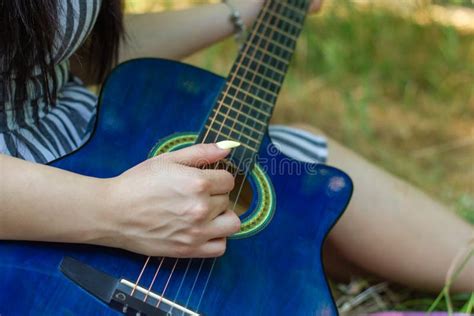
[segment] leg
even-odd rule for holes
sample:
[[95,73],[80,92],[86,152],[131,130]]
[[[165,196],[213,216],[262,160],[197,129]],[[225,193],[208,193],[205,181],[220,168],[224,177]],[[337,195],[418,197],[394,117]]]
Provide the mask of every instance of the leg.
[[[347,211],[330,234],[327,250],[339,253],[342,258],[370,273],[386,279],[420,289],[432,291],[439,291],[445,283],[445,278],[451,263],[458,253],[473,237],[474,229],[446,208],[409,184],[378,168],[361,157],[328,138],[329,148],[329,163],[347,172],[353,179],[355,188],[352,200]],[[474,291],[474,260],[471,260],[451,289],[454,291]],[[312,127],[297,125],[299,127],[317,134],[322,134]],[[334,254],[328,254],[326,258],[334,258]]]

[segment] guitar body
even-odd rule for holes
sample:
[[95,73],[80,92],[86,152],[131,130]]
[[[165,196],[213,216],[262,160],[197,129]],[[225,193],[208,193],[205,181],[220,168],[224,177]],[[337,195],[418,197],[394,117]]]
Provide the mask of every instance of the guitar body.
[[[258,165],[270,183],[269,196],[271,208],[264,223],[260,223],[258,229],[229,240],[226,254],[215,261],[211,276],[209,273],[213,260],[193,259],[186,270],[189,260],[179,260],[164,297],[205,315],[333,315],[337,314],[324,273],[321,258],[322,244],[330,229],[341,215],[349,201],[352,191],[351,181],[347,175],[336,169],[322,164],[316,165],[297,162],[276,151],[269,138],[265,135],[259,155]],[[161,140],[173,139],[173,135],[192,135],[198,133],[224,82],[223,78],[197,68],[176,62],[157,59],[139,59],[121,65],[111,74],[103,88],[95,131],[90,140],[75,152],[52,163],[52,166],[95,177],[113,177],[146,159],[151,149]],[[58,268],[64,257],[71,257],[111,276],[136,281],[146,257],[120,250],[94,246],[29,242],[2,242],[0,248],[0,315],[115,315],[120,314],[71,281]],[[168,259],[160,270],[153,291],[161,294],[175,259]],[[156,259],[151,261],[140,282],[142,287],[147,288],[158,263]],[[294,169],[283,173],[274,167],[292,165]],[[258,196],[258,183],[253,181],[254,195]],[[183,315],[173,311],[172,315]]]

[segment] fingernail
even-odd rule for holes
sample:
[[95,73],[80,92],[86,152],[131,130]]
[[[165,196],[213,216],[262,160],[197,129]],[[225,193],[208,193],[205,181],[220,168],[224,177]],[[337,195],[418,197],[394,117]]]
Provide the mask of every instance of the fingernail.
[[230,149],[238,147],[241,145],[240,143],[235,141],[229,140],[225,140],[216,143],[216,146],[221,149]]

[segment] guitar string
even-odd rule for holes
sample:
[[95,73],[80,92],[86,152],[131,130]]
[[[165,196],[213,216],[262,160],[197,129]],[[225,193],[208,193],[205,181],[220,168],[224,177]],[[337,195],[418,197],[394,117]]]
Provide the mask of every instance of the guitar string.
[[[219,104],[217,108],[209,125],[211,128],[214,122],[217,117],[219,111],[224,103],[225,98],[229,92],[231,85],[227,83],[234,81],[239,68],[241,68],[241,65],[250,47],[250,44],[246,44],[243,49],[243,50],[239,55],[243,57],[236,63],[235,70],[232,74],[230,79],[227,80],[226,84],[225,89],[222,93],[222,99],[218,101]],[[262,23],[263,17],[261,20],[257,20],[255,27],[252,31],[248,38],[247,43],[251,42],[257,33],[258,29],[258,25]],[[201,143],[205,143],[211,129],[208,127]],[[273,1],[269,0],[270,1],[265,1],[263,6],[262,11],[266,9],[266,7]]]
[[[255,84],[255,80],[257,76],[266,77],[258,74],[258,69],[262,68],[268,68],[266,64],[263,62],[264,54],[262,54],[261,59],[259,59],[248,57],[250,61],[250,65],[255,60],[257,64],[257,71],[250,71],[248,65],[243,69],[245,70],[243,75],[238,76],[248,80],[249,83],[252,84],[258,88]],[[227,111],[225,114],[221,114],[224,118],[220,125],[220,129],[218,131],[219,134],[222,132],[222,128],[226,125],[224,124],[228,119],[233,121],[232,125],[230,129],[235,130],[235,126],[238,120],[234,118],[229,117],[231,107],[236,99],[235,97],[230,104],[226,104]],[[272,31],[268,39],[264,39],[260,38],[260,43],[263,39],[267,41],[265,47],[261,50],[266,51],[270,43],[274,44],[273,34],[277,34],[277,38],[283,35],[280,33],[276,33],[277,29],[273,25],[266,23],[262,19],[262,24]],[[267,12],[266,15],[270,14],[271,16],[278,17],[283,22],[282,16],[280,10],[283,6],[283,3],[276,1],[271,3],[276,5],[276,12]],[[243,125],[252,127],[254,130],[258,130],[253,120],[253,124],[247,124],[249,116],[245,116],[245,121]],[[245,104],[242,99],[238,112],[244,114],[243,107]],[[253,78],[247,78],[246,75],[249,71]],[[295,35],[297,34],[290,31],[288,35]],[[259,138],[256,140],[260,141],[263,136],[256,136]],[[275,83],[279,81],[271,76],[270,75],[271,79],[275,79]],[[255,99],[252,99],[252,103],[254,103],[249,105],[254,105]],[[251,43],[249,44],[258,45],[258,43]],[[231,158],[232,158],[235,151],[233,151]],[[214,141],[216,141],[219,135],[217,136]],[[253,48],[257,50],[258,46]],[[241,139],[241,135],[239,135],[239,140]],[[267,71],[264,69],[263,74]],[[246,147],[243,152],[247,151]],[[240,84],[238,88],[242,87]],[[261,32],[264,33],[266,30]],[[279,84],[283,83],[281,81]]]
[[[135,291],[138,285],[143,273],[147,266],[150,259],[148,256],[135,283],[132,292],[132,296]],[[210,124],[210,126],[212,125],[217,116],[217,112],[218,112],[223,103],[221,100],[218,107]],[[204,143],[209,133],[210,129],[207,129],[206,133],[203,139],[202,143]],[[226,90],[224,93],[225,96],[227,94],[229,89],[230,89],[230,86],[226,86]],[[270,1],[266,1],[264,4],[264,9],[265,7]],[[248,49],[249,46],[247,46],[244,53],[241,55],[244,55]],[[250,35],[253,37],[256,33],[256,32]],[[236,68],[240,67],[240,62],[236,67]]]
[[206,279],[206,281],[201,295],[198,302],[196,309],[196,311],[199,311],[200,306],[205,292],[211,276],[212,272],[214,268],[214,266],[216,262],[216,258],[215,257],[212,261],[212,264],[210,270]]
[[[284,16],[281,10],[284,4],[288,8],[288,4],[279,1],[275,1],[276,8],[274,12],[270,12],[271,15],[280,19],[282,23],[284,20]],[[266,67],[265,63],[263,62],[264,54],[262,54],[261,59],[255,59],[257,64],[256,71],[252,72],[253,74],[250,80],[253,84],[255,78],[258,74],[258,70]],[[267,51],[269,44],[274,41],[273,34],[277,30],[272,24],[266,24],[272,31],[268,37],[267,42],[265,45],[264,51]],[[288,33],[291,35],[296,36],[299,30],[297,28],[294,33],[291,31]],[[302,3],[306,8],[302,9],[307,11],[308,1]],[[280,33],[276,33],[277,37],[275,40],[277,40],[283,35]],[[248,121],[248,116],[245,116],[244,126]],[[239,110],[243,111],[243,103],[241,103]],[[233,119],[233,123],[232,127],[234,127],[237,121]],[[244,148],[243,153],[245,154],[248,148]],[[279,84],[281,85],[283,83],[284,77]],[[293,37],[294,43],[295,45],[296,43],[295,37]],[[253,127],[256,127],[255,122],[252,123]],[[232,158],[235,152],[233,152],[230,158]],[[245,178],[241,185],[242,190],[242,184],[245,183]],[[239,197],[241,193],[237,193],[237,197]],[[262,71],[265,73],[266,69]],[[238,172],[239,168],[235,171]],[[221,123],[225,123],[225,119],[224,121]],[[261,135],[260,138],[264,138]],[[252,101],[255,102],[254,98]],[[271,79],[276,79],[275,77]],[[228,110],[227,114],[230,112]],[[245,176],[249,175],[247,173]],[[288,66],[288,63],[285,64]],[[297,5],[296,8],[301,9],[297,7]],[[237,202],[237,198],[235,202]],[[258,140],[261,141],[261,139]]]
[[[231,86],[227,86],[225,91],[224,91],[222,100],[219,103],[219,105],[210,124],[210,126],[212,126],[214,121],[216,118],[220,108],[223,104],[223,100],[227,94]],[[203,263],[204,263],[205,259],[201,259],[201,262],[200,267],[194,281],[193,287],[187,301],[187,305],[191,297],[192,292],[194,288],[195,284],[199,277]],[[249,36],[249,43],[254,38],[257,33],[257,27],[254,32]],[[203,138],[202,144],[203,143],[205,142],[207,137],[210,130],[209,128]],[[241,68],[241,64],[244,57],[242,59],[236,66],[236,70],[237,69]],[[245,56],[244,55],[249,48],[250,46],[251,45],[247,45],[247,46],[241,56]],[[263,9],[269,3],[272,1],[269,1],[264,4]],[[187,270],[186,268],[185,275],[186,275],[188,271],[190,265],[188,265]],[[236,71],[233,75],[231,81],[235,78]],[[173,274],[173,271],[172,271],[169,277],[170,279]],[[217,137],[218,137],[221,132],[222,131],[219,131]],[[260,22],[255,25],[257,25],[263,21],[258,21]],[[216,163],[216,167],[217,169],[217,165]]]
[[[208,284],[215,266],[217,258],[213,258],[211,267],[199,300],[197,310],[199,309],[201,303],[207,289]],[[243,180],[240,186],[235,199],[234,203],[232,207],[232,211],[235,212],[236,207],[244,185],[250,170],[246,169]],[[255,55],[251,58],[249,60],[257,62],[258,65],[257,72],[260,67],[264,57],[263,53],[260,59],[255,58],[257,50],[258,49],[254,48]],[[267,50],[269,44],[272,39],[273,33],[273,29],[270,34],[266,44],[263,50]],[[232,177],[236,178],[243,160],[238,164],[238,165]],[[228,169],[232,163],[232,159],[234,155],[235,151],[233,151],[229,159],[229,163],[225,170],[228,171]],[[248,68],[246,68],[242,76],[245,77],[248,71]],[[256,76],[256,71],[250,80],[252,82]],[[259,39],[259,43],[255,43],[254,45],[259,45],[262,40],[263,36]],[[243,111],[243,104],[242,102],[239,109]],[[246,153],[247,149],[242,150],[244,154],[242,156]],[[223,126],[228,115],[226,117],[222,123]],[[245,124],[248,120],[248,117],[245,117]],[[253,122],[253,126],[256,127],[255,122]],[[267,30],[262,30],[263,34]],[[249,46],[254,43],[249,42]],[[262,22],[265,17],[266,16],[262,17]],[[252,103],[256,100],[252,99]],[[228,107],[232,106],[232,102]],[[232,128],[236,122],[234,121]],[[229,109],[226,114],[229,114]]]
[[154,275],[150,285],[149,286],[146,295],[144,297],[143,301],[146,302],[146,300],[151,291],[151,290],[159,272],[161,267],[163,263],[163,258],[162,258],[158,267]]
[[[212,264],[212,265],[207,278],[200,298],[198,303],[197,310],[199,310],[200,305],[204,296],[205,292],[215,265],[217,258],[214,258]],[[245,182],[249,172],[246,172],[243,180],[241,184],[234,203],[232,211],[235,211],[236,206]],[[280,17],[280,10],[283,6],[280,2],[276,2],[277,8],[274,13],[275,16]],[[272,31],[266,44],[264,50],[266,51],[270,42],[273,41],[273,34],[275,30],[273,27]],[[264,65],[262,64],[264,56],[262,53],[262,59],[257,61],[258,65],[257,71]],[[235,178],[239,170],[240,164],[239,162],[239,166],[236,170],[234,176]],[[255,72],[250,80],[254,80],[256,75]],[[245,118],[245,124],[248,120],[248,117]],[[281,36],[281,34],[277,34],[277,36]],[[244,153],[248,150],[244,149]],[[253,124],[255,128],[256,127],[254,122]],[[233,151],[230,160],[234,153]],[[280,84],[284,81],[282,80]],[[298,32],[298,30],[295,31]],[[297,34],[292,34],[295,35]],[[235,125],[235,120],[234,123]]]
[[131,292],[131,296],[133,296],[134,292],[135,292],[141,278],[145,270],[145,269],[149,262],[151,258],[152,257],[148,256],[141,270],[137,279]]
[[[263,69],[266,65],[263,62],[265,55],[261,53],[261,58],[253,58],[248,66],[250,66],[254,61],[256,65],[255,71],[250,71],[249,67],[246,67],[244,72],[241,76],[245,78],[258,89],[258,85],[255,85],[255,81],[256,77],[261,75],[258,72],[259,69]],[[271,42],[273,41],[273,36],[276,30],[268,23],[264,25],[266,25],[271,31],[262,50],[267,51]],[[230,110],[228,110],[225,115],[221,125],[221,129],[225,124],[229,118]],[[245,120],[243,125],[247,125],[257,129],[255,122],[247,124],[248,122],[248,116],[245,116]],[[275,14],[279,15],[278,2],[276,2]],[[234,129],[236,124],[238,120],[234,119],[231,128]],[[264,134],[256,136],[259,143]],[[239,110],[243,112],[243,101],[240,104]],[[248,149],[244,147],[243,151],[244,155]],[[255,99],[252,99],[252,103],[255,107]],[[250,73],[251,78],[247,78],[247,73]],[[235,150],[231,155],[230,159],[232,159],[235,152]],[[264,40],[262,35],[260,42]],[[234,102],[232,102],[228,107],[232,106]],[[253,45],[258,45],[261,43],[256,43]],[[239,141],[241,138],[239,134]],[[237,173],[239,168],[236,169]],[[261,32],[264,33],[266,30]],[[265,73],[265,70],[262,72]]]
[[[263,22],[263,18],[257,21],[254,31],[249,35],[248,43],[241,53],[242,59],[237,63],[235,67],[235,71],[227,82],[233,81],[238,71],[238,70],[242,68],[242,63],[245,57],[245,55],[251,46],[251,42],[255,37],[258,31],[258,26]],[[212,127],[221,107],[224,103],[225,98],[229,92],[230,88],[230,85],[226,85],[226,89],[222,92],[222,97],[219,101],[219,104],[216,110],[209,126]],[[187,308],[193,292],[196,283],[199,278],[202,269],[201,269],[206,259],[200,259],[201,261],[200,267],[196,276],[193,283],[193,286],[187,300],[186,304],[186,308]],[[213,258],[212,263],[211,269],[206,280],[205,288],[206,288],[213,268],[214,267],[216,258]],[[207,138],[209,134],[210,129],[208,129],[201,143],[205,143]],[[216,142],[221,133],[221,130],[219,130],[213,142]],[[262,9],[266,8],[271,1],[266,1]],[[199,306],[200,304],[205,290],[201,294],[199,301]],[[214,169],[218,169],[219,163],[217,163]],[[182,314],[184,315],[184,311]]]
[[[160,262],[160,263],[160,264],[156,271],[152,281],[149,287],[148,293],[149,293],[153,286],[157,275],[163,262],[165,258],[163,256]],[[188,260],[188,264],[182,280],[180,283],[180,288],[179,286],[178,292],[180,290],[185,278],[191,263],[192,259],[193,258],[189,259]],[[175,263],[171,272],[168,278],[167,284],[168,282],[169,284],[169,281],[174,272],[176,266],[179,260],[179,258],[175,258]],[[160,301],[156,307],[158,307],[160,304],[165,292],[167,285],[166,286],[161,295]],[[170,313],[172,312],[173,306],[172,306],[169,312]],[[173,301],[173,303],[176,303],[176,297]],[[146,298],[143,300],[145,303]]]
[[[203,289],[197,306],[198,311],[205,293],[216,262],[217,258],[213,258],[211,267],[209,272]],[[264,66],[263,61],[264,55],[263,53],[260,59],[255,58],[256,52],[253,57],[249,58],[249,60],[257,62],[257,66],[256,70],[257,72],[253,72],[252,77],[249,81],[254,84],[254,78],[258,75],[258,70]],[[244,185],[244,184],[249,173],[249,169],[245,173],[244,178],[241,184],[239,189],[233,206],[231,211],[235,211],[236,206]],[[266,27],[271,29],[271,31],[268,39],[263,50],[266,51],[271,41],[273,41],[273,35],[275,30],[269,23]],[[276,12],[272,13],[278,17],[280,14],[281,4],[276,1]],[[235,174],[233,174],[234,179],[239,171],[242,160],[236,168]],[[245,68],[245,72],[242,76],[245,78],[249,68]],[[249,45],[258,45],[261,43],[253,43],[249,40]],[[235,151],[233,151],[229,160],[231,161],[234,155]],[[248,123],[248,117],[246,115],[244,124]],[[241,103],[239,110],[243,110],[243,103]],[[228,169],[231,163],[227,164],[226,171],[228,171]],[[224,124],[228,116],[226,115],[224,121],[221,123]],[[234,119],[232,128],[234,127],[236,122]],[[253,127],[257,127],[256,126],[255,122],[252,123]],[[260,42],[262,41],[263,35],[259,41]],[[267,30],[262,30],[263,34]],[[265,17],[264,15],[262,18],[262,22]],[[253,98],[252,102],[253,104],[255,100]],[[230,113],[229,109],[226,114]],[[254,47],[255,52],[258,51]],[[244,149],[244,153],[248,150]],[[232,103],[228,106],[232,106]],[[266,14],[268,15],[268,11]]]
[[[173,303],[176,303],[177,300],[187,274],[193,259],[191,257],[188,261],[187,268],[186,266],[185,272],[182,279],[181,280],[180,284],[173,300]],[[171,306],[169,313],[172,315],[172,312],[174,308],[174,306]]]
[[[148,291],[143,300],[145,302],[149,294],[153,286],[156,279],[158,273],[164,261],[164,257],[162,257],[159,265],[149,286]],[[136,282],[132,291],[132,296],[138,285],[142,275],[151,257],[147,257],[146,261]],[[221,102],[215,113],[214,117],[210,124],[211,127],[218,114],[220,107],[224,102],[225,97],[227,93],[230,89],[228,86],[226,91],[223,95]],[[230,108],[228,108],[224,119],[223,123],[227,120],[229,112],[230,112]],[[220,133],[221,135],[222,124],[215,139],[215,142]],[[237,70],[242,68],[240,64],[236,66],[236,73],[239,71]],[[203,140],[203,144],[207,136],[207,133]],[[250,42],[246,50],[249,48],[251,43]],[[247,70],[245,70],[244,77],[247,72]],[[242,80],[241,82],[238,88],[242,85]],[[242,55],[243,56],[242,61],[246,56]],[[232,106],[233,102],[228,106]],[[234,125],[231,127],[234,127],[235,123],[234,121]],[[254,100],[252,98],[252,103]],[[235,101],[235,99],[232,100]]]
[[157,309],[161,303],[163,298],[165,294],[172,276],[174,271],[176,267],[178,262],[178,258],[176,258],[175,261],[174,266],[173,264],[172,270],[167,280],[163,290],[160,298],[156,306]]
[[[198,277],[197,276],[194,280],[193,284],[191,288],[190,292],[186,301],[185,308],[188,308],[188,305],[195,287],[196,283],[198,279]],[[205,260],[201,260],[201,262],[198,271],[198,275],[199,275],[203,265],[204,261]],[[184,311],[182,311],[182,315],[184,316]]]
[[[206,283],[204,289],[204,290],[199,301],[199,305],[197,306],[200,306],[202,299],[204,293],[215,263],[215,258],[214,258],[208,278],[206,279]],[[147,296],[148,295],[155,281],[156,277],[165,258],[161,258],[160,264],[156,272],[152,282],[148,290]],[[148,257],[136,282],[133,290],[132,291],[132,295],[134,290],[135,290],[150,258]],[[172,276],[177,264],[179,259],[175,259],[175,263],[172,270],[170,275],[169,276],[162,295],[163,295],[167,288],[169,282]],[[188,271],[192,259],[188,260],[188,264],[176,296],[178,296],[179,292],[184,281],[184,279]],[[220,104],[214,116],[213,121],[216,118],[219,111],[218,110],[223,103],[223,101],[229,89],[227,86],[227,90],[224,94]],[[244,179],[237,195],[236,203],[234,203],[233,210],[235,210],[235,207],[241,192],[243,184],[245,183],[245,178]],[[195,280],[193,287],[194,289],[194,286],[199,276],[199,273],[201,270],[204,259],[202,259],[201,265]],[[270,40],[266,43],[265,51],[268,46],[273,35],[274,30],[273,28],[270,36]],[[228,115],[230,111],[229,109],[228,109],[225,117],[223,123],[228,119]],[[237,74],[239,68],[242,68],[240,64],[238,64],[236,68],[236,70],[235,74]],[[258,69],[260,69],[262,60],[258,60],[257,65],[258,63]],[[255,77],[256,77],[257,73],[254,73],[251,80],[252,84]],[[221,127],[216,137],[216,141],[219,136],[220,132],[221,134],[222,124]],[[245,76],[248,71],[247,72],[247,68],[244,73],[243,77],[246,78]],[[248,48],[252,43],[249,39],[249,44],[247,48],[248,51]],[[246,116],[245,123],[247,123],[248,119]],[[235,120],[232,126],[233,127],[234,127],[236,122]],[[161,302],[161,300],[160,300],[157,306],[158,307]],[[239,87],[239,89],[242,84],[242,80],[239,86]],[[243,110],[242,106],[244,106],[241,104],[240,108]],[[233,157],[234,153],[234,151],[231,156],[231,158]],[[256,48],[254,48],[255,52],[254,56],[256,53]],[[236,173],[238,172],[239,168],[238,166]],[[276,2],[280,5],[281,8],[281,3]],[[241,61],[241,63],[244,58],[245,59],[245,55]],[[256,127],[254,121],[253,126]],[[239,139],[240,141],[241,137],[239,134]],[[244,148],[244,152],[248,151]],[[246,172],[245,177],[248,175],[248,173],[247,173]],[[263,53],[262,55],[262,59],[264,57]],[[204,139],[204,141],[207,136],[207,134]],[[262,24],[263,22],[263,17],[262,19]],[[145,297],[144,301],[145,299],[146,301],[146,295]],[[192,292],[193,289],[190,291]],[[213,124],[212,121],[211,124]],[[261,38],[260,41],[262,40]],[[227,170],[228,166],[226,169]]]
[[[216,261],[214,258],[212,265],[211,270],[208,275],[202,294],[199,301],[197,309],[199,310],[200,305],[204,296],[204,294],[206,290],[208,282],[212,273],[213,268]],[[246,173],[243,181],[238,192],[236,201],[235,202],[233,208],[235,211],[236,204],[238,201],[238,197],[239,197],[244,184],[248,173]],[[260,64],[261,60],[259,60],[259,65],[257,69],[259,69],[263,66]],[[248,120],[247,116],[246,119],[245,124]],[[270,37],[271,40],[273,35],[273,33]],[[279,9],[275,10],[279,13]],[[268,46],[269,42],[268,41],[266,46]],[[280,5],[280,9],[281,7],[281,3],[279,3]],[[277,17],[280,14],[276,14]],[[239,167],[236,171],[238,172]],[[255,73],[253,77],[257,76],[255,75]],[[283,80],[285,78],[282,78],[282,82]],[[298,32],[298,30],[295,31]],[[253,80],[253,79],[254,78],[250,79]]]
[[[193,284],[193,288],[192,288],[187,301],[186,306],[186,308],[189,302],[196,283],[200,275],[201,270],[204,263],[206,259],[201,259],[200,269],[199,270],[196,276]],[[198,306],[200,306],[203,296],[211,275],[211,273],[215,264],[215,259],[214,257],[210,271],[207,278],[206,277],[206,282],[201,296],[200,297],[199,301]],[[213,121],[216,117],[219,112],[220,105],[221,107],[223,103],[222,102],[217,109]],[[223,95],[223,99],[220,101],[223,102],[224,98],[228,91],[225,91]],[[239,63],[236,67],[238,69],[242,68],[240,64]],[[255,31],[255,33],[249,38],[254,38],[257,31]],[[189,267],[189,263],[188,266],[185,272],[185,276],[187,274],[187,270]],[[222,131],[219,131],[217,137],[218,137],[221,132]],[[250,47],[251,41],[250,43],[246,50]],[[207,137],[207,134],[203,141],[204,142]],[[217,168],[219,164],[216,164],[215,168]]]

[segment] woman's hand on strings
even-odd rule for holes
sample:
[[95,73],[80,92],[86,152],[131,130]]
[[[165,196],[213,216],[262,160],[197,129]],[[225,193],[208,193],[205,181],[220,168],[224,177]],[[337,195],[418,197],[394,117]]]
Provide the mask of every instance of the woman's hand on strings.
[[147,160],[117,177],[107,181],[106,209],[103,213],[103,220],[109,223],[109,231],[104,233],[102,238],[94,243],[121,248],[146,255],[174,257],[213,257],[222,255],[226,248],[226,237],[240,230],[240,221],[237,215],[229,209],[229,192],[234,188],[234,179],[231,173],[221,170],[200,169],[199,167],[219,161],[228,155],[229,151],[220,149],[213,144],[199,144]]

